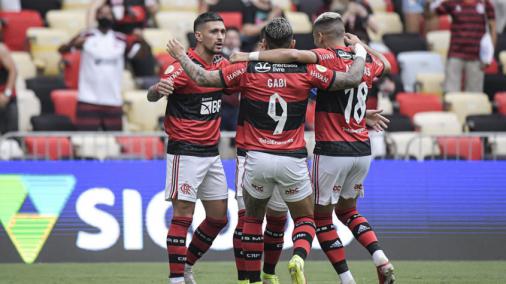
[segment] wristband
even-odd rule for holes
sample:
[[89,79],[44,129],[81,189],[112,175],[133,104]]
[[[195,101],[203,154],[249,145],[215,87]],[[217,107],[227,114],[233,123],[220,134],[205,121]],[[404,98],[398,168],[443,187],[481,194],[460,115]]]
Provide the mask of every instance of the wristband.
[[248,56],[249,61],[258,61],[259,59],[259,53],[258,51],[256,52],[250,52]]
[[5,89],[4,91],[4,95],[9,98],[10,97],[12,96],[12,90],[8,89]]
[[361,44],[357,43],[354,47],[355,51],[355,56],[358,57],[363,58],[365,60],[367,55],[367,51],[365,49]]

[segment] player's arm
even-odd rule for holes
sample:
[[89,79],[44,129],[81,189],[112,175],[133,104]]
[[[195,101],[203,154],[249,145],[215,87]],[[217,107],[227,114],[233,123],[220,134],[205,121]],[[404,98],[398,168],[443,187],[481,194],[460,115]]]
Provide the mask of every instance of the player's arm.
[[365,64],[365,60],[367,53],[364,47],[360,44],[355,44],[355,52],[356,56],[353,62],[347,73],[341,72],[335,72],[334,80],[328,89],[332,91],[340,90],[350,88],[356,87],[362,81],[362,77],[364,73]]
[[242,52],[237,52],[233,54],[230,58],[230,62],[234,63],[238,62],[249,61],[264,61],[276,63],[289,63],[296,62],[310,64],[317,63],[318,61],[317,55],[314,52],[306,50],[288,49],[276,49],[274,50],[270,50],[255,52],[248,53]]
[[354,45],[358,43],[362,44],[368,53],[377,58],[381,61],[384,67],[383,68],[383,74],[389,74],[391,70],[391,65],[389,61],[379,52],[373,49],[364,43],[360,41],[360,40],[356,35],[348,33],[346,33],[345,36],[345,42],[349,45]]
[[159,82],[155,84],[148,89],[147,98],[147,100],[151,102],[155,102],[159,100],[164,96],[168,96],[173,93],[174,89],[173,82],[172,80],[166,78],[162,78]]
[[188,76],[200,86],[209,87],[217,87],[221,88],[225,87],[222,81],[220,74],[218,70],[214,71],[210,71],[206,70],[193,62],[187,55],[184,50],[184,47],[175,39],[171,39],[167,45],[167,52],[173,57],[178,60],[184,70]]

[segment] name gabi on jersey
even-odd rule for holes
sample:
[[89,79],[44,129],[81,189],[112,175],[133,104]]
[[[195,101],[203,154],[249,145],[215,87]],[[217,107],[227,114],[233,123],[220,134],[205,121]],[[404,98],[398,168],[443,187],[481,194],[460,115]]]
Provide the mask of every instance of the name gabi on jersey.
[[202,98],[200,115],[201,114],[202,115],[211,115],[209,114],[219,113],[221,108],[221,99],[215,100],[214,100],[211,98]]
[[286,79],[280,78],[282,79],[268,79],[267,82],[267,87],[272,88],[285,88],[287,85]]

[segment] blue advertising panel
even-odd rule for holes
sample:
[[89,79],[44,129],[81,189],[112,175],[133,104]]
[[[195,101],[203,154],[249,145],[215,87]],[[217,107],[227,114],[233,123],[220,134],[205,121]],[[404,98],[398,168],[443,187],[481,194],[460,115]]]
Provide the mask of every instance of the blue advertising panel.
[[[171,203],[164,201],[165,161],[14,161],[0,163],[0,262],[71,261],[165,261],[165,242],[168,225],[172,215]],[[425,161],[374,161],[365,184],[365,197],[359,201],[359,210],[369,221],[393,257],[409,259],[458,259],[462,258],[485,259],[504,259],[506,255],[504,240],[506,236],[506,162]],[[237,206],[234,199],[235,160],[223,160],[229,187],[229,223],[214,243],[211,253],[223,258],[231,256],[233,230],[237,222]],[[199,204],[188,237],[205,216],[203,209]],[[339,232],[345,244],[352,242],[352,234],[339,222]],[[285,234],[285,248],[291,247],[290,234]],[[313,245],[318,248],[316,240]]]

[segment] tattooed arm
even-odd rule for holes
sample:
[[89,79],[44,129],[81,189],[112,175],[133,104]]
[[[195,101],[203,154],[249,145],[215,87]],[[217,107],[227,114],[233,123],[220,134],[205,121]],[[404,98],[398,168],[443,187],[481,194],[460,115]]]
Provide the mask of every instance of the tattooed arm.
[[360,57],[356,57],[348,72],[344,73],[344,72],[335,72],[335,78],[332,84],[328,89],[333,91],[351,88],[355,87],[360,84],[364,71],[365,66],[365,62],[364,58]]
[[198,84],[198,85],[206,87],[217,87],[221,88],[225,87],[222,81],[220,76],[219,71],[209,71],[194,63],[187,55],[184,50],[183,46],[176,40],[172,38],[167,45],[167,51],[169,54],[180,62],[181,66],[190,78]]

